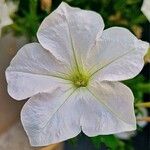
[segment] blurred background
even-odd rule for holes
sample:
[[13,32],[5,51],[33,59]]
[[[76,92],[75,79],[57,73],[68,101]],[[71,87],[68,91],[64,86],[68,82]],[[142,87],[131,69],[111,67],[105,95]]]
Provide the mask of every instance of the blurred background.
[[[55,9],[56,9],[62,0],[0,0],[0,62],[0,150],[34,150],[35,148],[30,147],[27,136],[26,135],[19,120],[20,111],[25,101],[20,102],[16,101],[13,101],[7,93],[7,87],[5,77],[5,70],[9,64],[11,60],[19,49],[21,47],[26,43],[37,41],[36,34],[38,28],[44,18]],[[115,135],[101,136],[90,138],[87,137],[82,133],[75,138],[60,144],[52,145],[46,148],[37,148],[43,150],[150,150],[150,103],[150,49],[144,58],[145,62],[145,66],[141,73],[135,78],[130,80],[124,81],[125,84],[131,88],[134,94],[135,98],[135,111],[137,118],[137,124],[138,128],[137,131],[133,132],[124,133]],[[98,12],[103,17],[105,24],[105,29],[113,26],[119,26],[127,28],[140,39],[145,41],[150,42],[150,0],[144,0],[148,2],[145,2],[142,0],[63,0],[72,6],[79,7],[83,9],[92,10]]]

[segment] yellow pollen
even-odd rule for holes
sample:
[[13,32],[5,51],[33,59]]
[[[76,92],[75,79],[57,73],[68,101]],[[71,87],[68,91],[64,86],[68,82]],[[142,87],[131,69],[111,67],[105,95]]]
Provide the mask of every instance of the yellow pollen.
[[83,71],[79,73],[78,71],[76,72],[74,72],[70,77],[70,79],[75,87],[79,88],[80,87],[86,87],[88,85],[89,79],[89,75],[85,72],[83,72]]

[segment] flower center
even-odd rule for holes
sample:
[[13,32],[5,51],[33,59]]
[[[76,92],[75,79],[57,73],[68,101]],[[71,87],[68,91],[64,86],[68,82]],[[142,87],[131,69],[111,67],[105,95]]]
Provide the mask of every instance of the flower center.
[[89,79],[89,75],[88,74],[84,72],[79,72],[81,73],[77,72],[72,75],[71,76],[70,80],[71,80],[74,86],[78,88],[81,87],[86,87],[88,85]]

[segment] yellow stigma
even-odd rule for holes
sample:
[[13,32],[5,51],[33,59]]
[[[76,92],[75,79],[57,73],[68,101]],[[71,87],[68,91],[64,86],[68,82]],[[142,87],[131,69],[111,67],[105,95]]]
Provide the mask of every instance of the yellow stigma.
[[75,71],[70,77],[70,79],[75,87],[79,88],[80,87],[86,87],[87,86],[89,81],[89,77],[88,73],[84,71],[80,71],[79,73],[79,71]]

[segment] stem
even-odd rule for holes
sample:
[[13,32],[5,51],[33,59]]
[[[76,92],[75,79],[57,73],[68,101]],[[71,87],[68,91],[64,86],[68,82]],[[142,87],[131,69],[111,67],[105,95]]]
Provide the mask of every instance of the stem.
[[139,107],[150,107],[150,102],[145,102],[141,103],[138,103],[134,106]]
[[143,121],[150,122],[150,117],[145,117],[141,118],[137,118],[137,121]]
[[57,144],[53,144],[39,149],[37,150],[62,150],[63,148],[62,144],[63,145],[64,144],[59,143]]

